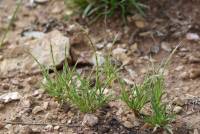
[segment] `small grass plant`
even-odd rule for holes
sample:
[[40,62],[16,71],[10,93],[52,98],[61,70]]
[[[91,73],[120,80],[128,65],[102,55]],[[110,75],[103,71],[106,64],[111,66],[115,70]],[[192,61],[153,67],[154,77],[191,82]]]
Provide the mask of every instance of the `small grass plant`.
[[[59,73],[56,69],[53,52],[52,48],[52,44],[51,46],[51,52],[53,63],[53,67],[51,68],[54,72],[56,76],[52,77],[49,72],[49,69],[42,65],[40,63],[32,54],[32,56],[35,60],[40,66],[44,77],[45,82],[42,85],[49,95],[56,98],[60,103],[64,103],[66,102],[79,109],[81,112],[88,113],[96,111],[99,108],[105,105],[112,98],[110,93],[106,94],[105,90],[111,86],[116,77],[117,70],[111,63],[109,56],[106,57],[104,63],[101,67],[98,63],[96,52],[95,53],[96,60],[97,64],[90,73],[87,77],[76,72],[76,65],[71,69],[68,65],[66,60],[63,66],[63,71]],[[91,83],[92,76],[96,77],[95,78],[95,84]],[[94,48],[93,44],[92,45]]]
[[123,83],[122,81],[121,84],[122,89],[121,94],[121,99],[133,110],[136,115],[140,115],[140,110],[148,103],[150,103],[152,111],[152,115],[143,115],[143,117],[144,121],[154,127],[154,132],[155,130],[156,132],[157,128],[162,128],[164,129],[168,131],[166,132],[172,133],[169,123],[170,124],[176,116],[173,113],[169,114],[165,103],[163,103],[163,99],[162,97],[164,94],[165,85],[164,72],[172,57],[180,45],[180,43],[173,51],[167,59],[157,68],[153,65],[153,71],[147,75],[142,84],[133,86],[134,87],[129,90],[125,90]]
[[152,110],[152,115],[150,116],[146,116],[145,118],[145,122],[146,122],[155,128],[155,131],[158,128],[163,128],[169,131],[170,132],[169,124],[171,123],[174,118],[174,115],[172,114],[168,114],[167,110],[166,109],[166,104],[162,102],[162,97],[164,94],[164,87],[165,89],[164,82],[164,78],[163,74],[156,73],[156,74],[150,76],[150,83],[149,87],[151,90],[151,94],[150,102]]
[[105,16],[105,18],[112,16],[118,12],[120,13],[124,21],[125,19],[126,21],[126,16],[129,14],[135,9],[142,15],[144,15],[143,7],[147,7],[138,1],[140,0],[65,0],[66,5],[71,5],[71,7],[76,8],[77,8],[82,11],[83,17],[83,18],[88,17],[92,17],[94,21],[95,20],[101,16]]
[[128,106],[129,107],[134,111],[135,115],[139,116],[140,111],[144,106],[145,104],[149,102],[149,97],[150,99],[149,95],[150,91],[148,87],[149,83],[148,79],[145,79],[143,83],[139,85],[135,85],[129,90],[128,90],[123,87],[125,87],[124,84],[121,92],[121,98]]

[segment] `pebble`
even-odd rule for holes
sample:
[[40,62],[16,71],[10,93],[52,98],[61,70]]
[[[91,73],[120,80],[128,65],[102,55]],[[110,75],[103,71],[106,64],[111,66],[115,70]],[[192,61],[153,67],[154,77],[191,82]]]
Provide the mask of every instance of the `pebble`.
[[184,66],[180,65],[182,66],[178,66],[174,69],[177,71],[180,71],[184,69]]
[[59,130],[60,128],[60,126],[56,126],[55,125],[54,130]]
[[35,114],[36,114],[43,111],[44,110],[43,107],[39,106],[37,106],[33,108],[32,113]]
[[139,28],[144,28],[145,26],[145,22],[140,20],[136,21],[135,20],[135,25]]
[[199,134],[198,129],[194,129],[194,133],[192,134]]
[[200,77],[200,69],[196,68],[198,69],[194,68],[196,69],[191,69],[189,73],[189,75],[191,79],[196,79],[194,78]]
[[28,126],[20,126],[19,131],[18,133],[21,134],[29,134],[33,132],[31,128]]
[[126,121],[123,123],[124,127],[129,128],[133,128],[134,126],[134,124],[130,123],[132,122]]
[[190,77],[188,73],[187,72],[183,72],[178,76],[183,80],[185,80],[189,78]]
[[200,40],[200,38],[198,34],[196,33],[188,33],[187,32],[186,37],[187,40],[196,41]]
[[6,126],[5,124],[5,128],[9,130],[12,126],[11,124],[7,124]]
[[178,106],[184,106],[185,103],[181,98],[177,97],[175,99],[174,97],[173,104],[174,104]]
[[49,102],[45,102],[43,103],[43,107],[46,111],[47,110],[49,106]]
[[97,117],[95,115],[91,114],[85,114],[84,119],[83,117],[82,125],[86,126],[84,125],[88,126],[87,125],[91,127],[96,126],[94,125],[98,124],[98,120],[99,121]]
[[183,108],[179,106],[175,106],[173,110],[174,113],[179,114],[181,111],[182,113]]
[[22,99],[21,103],[22,107],[26,108],[30,108],[32,104],[32,103],[31,99]]
[[9,90],[10,86],[7,84],[3,84],[2,87],[4,90]]
[[163,42],[161,43],[161,47],[164,51],[169,52],[173,51],[172,50],[172,48],[171,48],[169,43],[165,42]]
[[[96,66],[97,64],[98,61],[98,65],[101,65],[105,62],[105,58],[103,56],[100,52],[95,52],[97,53],[93,55],[91,61],[94,66]],[[97,58],[97,59],[96,60],[96,58]]]
[[0,122],[0,129],[3,129],[4,128],[4,124]]
[[20,100],[21,96],[18,92],[9,92],[11,93],[6,93],[0,96],[0,102],[1,102],[7,103],[13,101]]
[[192,63],[200,63],[200,58],[193,55],[189,55],[188,58],[189,62]]
[[42,4],[46,3],[50,0],[34,0],[35,3]]
[[54,127],[52,125],[48,125],[44,127],[45,130],[49,132],[53,131]]
[[37,77],[31,77],[27,79],[28,84],[32,85],[36,84],[38,80]]

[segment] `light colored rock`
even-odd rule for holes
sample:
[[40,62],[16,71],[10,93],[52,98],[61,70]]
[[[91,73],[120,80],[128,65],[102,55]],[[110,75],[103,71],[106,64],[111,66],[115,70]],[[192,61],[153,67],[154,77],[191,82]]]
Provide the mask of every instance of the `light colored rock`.
[[134,124],[130,123],[132,122],[126,121],[123,123],[124,127],[129,128],[133,128],[134,126]]
[[173,110],[174,113],[179,114],[181,111],[182,113],[183,108],[179,106],[175,106]]
[[45,33],[37,31],[26,31],[28,32],[24,32],[23,35],[24,36],[30,38],[40,39],[44,37],[45,35]]
[[29,53],[30,53],[38,60],[40,64],[45,66],[50,69],[53,65],[51,53],[51,47],[52,45],[52,50],[54,55],[55,65],[60,65],[65,58],[65,49],[66,51],[66,58],[69,58],[69,50],[70,46],[69,42],[69,38],[66,37],[62,35],[63,34],[56,30],[52,31],[52,32],[45,34],[43,38],[36,39],[32,40],[22,41],[19,46],[16,47],[16,46],[9,48],[6,50],[7,54],[9,57],[5,58],[1,61],[0,62],[0,72],[1,76],[8,76],[8,74],[16,73],[17,72],[21,72],[29,74],[29,73],[33,73],[41,71],[40,67],[38,64]]
[[198,34],[196,33],[187,33],[186,35],[186,39],[189,40],[196,41],[200,40],[200,38]]
[[26,108],[30,108],[32,104],[32,103],[30,99],[22,99],[21,103],[22,107]]
[[98,119],[95,115],[91,114],[85,114],[84,118],[83,119],[82,125],[87,125],[92,127],[96,125],[97,123],[98,125]]
[[179,106],[183,106],[185,103],[181,98],[177,97],[175,98],[174,98],[173,102],[174,104]]
[[139,28],[144,28],[145,26],[145,22],[140,20],[136,21],[135,20],[135,25]]
[[127,50],[122,48],[117,48],[113,50],[112,53],[114,56],[119,55],[123,53],[127,52]]
[[161,47],[164,51],[169,52],[173,51],[172,50],[172,48],[171,48],[169,43],[165,42],[163,42],[161,43]]
[[175,69],[176,71],[180,71],[184,69],[184,66],[182,64],[181,66],[177,66]]
[[54,130],[59,130],[60,128],[60,126],[56,126],[55,125]]
[[131,58],[127,56],[129,55],[126,54],[127,50],[123,48],[117,48],[113,50],[112,53],[113,57],[120,61],[120,63],[121,61],[123,65],[127,65],[131,60]]
[[47,110],[49,106],[49,102],[45,102],[43,103],[43,107],[46,111]]
[[178,76],[182,79],[185,80],[185,79],[189,79],[190,77],[188,72],[183,72]]
[[[100,52],[96,52],[96,56],[95,53],[92,57],[92,61],[91,59],[92,64],[96,66],[97,65],[97,61],[98,61],[98,65],[102,65],[105,61],[105,59],[101,53]],[[96,58],[97,58],[97,59],[96,60]]]
[[44,127],[45,130],[49,132],[53,131],[53,126],[52,125],[48,125]]
[[194,129],[194,133],[192,134],[199,134],[198,129]]
[[35,3],[42,4],[46,3],[50,0],[34,0]]
[[32,129],[28,126],[20,126],[19,131],[18,133],[21,134],[28,134],[32,133]]
[[7,103],[13,101],[20,100],[21,96],[18,92],[9,92],[11,93],[6,93],[0,96],[0,102]]
[[36,114],[43,111],[44,110],[43,107],[39,106],[37,106],[33,108],[32,113],[35,114]]

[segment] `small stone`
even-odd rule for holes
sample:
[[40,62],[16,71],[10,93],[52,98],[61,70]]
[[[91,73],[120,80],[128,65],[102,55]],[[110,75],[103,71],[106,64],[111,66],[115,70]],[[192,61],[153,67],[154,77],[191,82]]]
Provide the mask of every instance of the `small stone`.
[[27,99],[23,98],[25,99],[22,99],[21,103],[22,107],[26,108],[30,108],[32,104],[32,103],[31,99],[25,98]]
[[189,55],[188,58],[189,62],[192,63],[200,63],[200,58],[193,55]]
[[184,106],[185,104],[185,102],[181,99],[179,97],[175,97],[177,98],[174,98],[173,103],[174,104],[178,106]]
[[48,2],[50,0],[34,0],[35,3],[40,4],[44,4]]
[[129,128],[133,128],[134,126],[131,122],[127,121],[126,121],[123,123],[124,127]]
[[10,86],[7,84],[3,84],[2,87],[4,90],[9,90]]
[[194,78],[200,77],[200,69],[191,69],[189,73],[189,75],[191,79],[196,79]]
[[57,119],[57,115],[49,112],[45,115],[45,120],[47,121],[48,120],[52,120]]
[[0,96],[0,102],[1,102],[7,103],[13,101],[20,100],[21,96],[18,92],[9,92],[11,93],[6,93]]
[[27,79],[28,84],[32,85],[36,84],[38,80],[37,77],[31,77]]
[[[92,56],[92,60],[91,60],[93,65],[95,65],[96,67],[98,61],[98,65],[102,65],[105,61],[105,59],[100,52],[95,52],[97,53]],[[96,58],[97,58],[97,59],[96,60]]]
[[32,111],[33,114],[36,114],[43,111],[44,110],[43,107],[39,106],[38,106],[34,107],[34,109]]
[[4,128],[4,124],[0,122],[0,129],[3,129]]
[[172,50],[172,48],[171,48],[169,43],[165,42],[163,42],[161,43],[161,47],[164,51],[169,52],[173,51]]
[[60,7],[56,6],[57,7],[53,8],[52,13],[54,14],[58,14],[62,12],[62,9]]
[[137,20],[136,22],[135,20],[135,25],[139,28],[144,28],[145,26],[145,22],[141,20]]
[[28,126],[20,126],[19,133],[20,134],[28,134],[32,133],[32,129]]
[[200,38],[198,34],[196,33],[188,33],[187,32],[186,37],[187,40],[196,41],[200,40]]
[[6,126],[5,124],[5,128],[9,130],[12,126],[11,124],[7,124]]
[[115,55],[120,55],[120,54],[128,52],[126,51],[128,50],[121,48],[117,48],[113,50],[112,53],[115,57]]
[[184,69],[184,66],[178,66],[174,69],[177,71],[180,71]]
[[52,125],[48,125],[44,127],[45,130],[49,132],[53,131],[53,126]]
[[49,106],[49,102],[45,102],[43,103],[43,107],[46,111],[47,110]]
[[60,128],[60,126],[56,126],[55,125],[54,130],[59,130]]
[[182,113],[183,108],[179,106],[175,106],[173,110],[174,113],[179,114],[181,111]]
[[87,125],[91,127],[96,126],[94,125],[98,124],[98,119],[95,115],[91,114],[85,114],[84,118],[83,119],[82,125]]
[[189,73],[185,72],[183,72],[178,76],[182,79],[185,80],[190,78]]
[[43,32],[33,31],[26,31],[22,33],[22,36],[33,39],[38,39],[43,38],[45,34]]
[[192,134],[199,134],[198,129],[194,129],[194,133]]

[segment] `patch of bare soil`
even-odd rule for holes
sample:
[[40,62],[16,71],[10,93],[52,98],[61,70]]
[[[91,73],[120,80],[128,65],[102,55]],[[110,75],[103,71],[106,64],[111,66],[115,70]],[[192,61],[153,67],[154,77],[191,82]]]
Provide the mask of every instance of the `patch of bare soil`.
[[[165,72],[166,82],[166,94],[163,99],[169,103],[172,108],[177,114],[176,119],[172,124],[174,134],[198,134],[200,131],[200,68],[200,39],[197,38],[200,36],[200,9],[200,0],[179,0],[175,1],[155,0],[150,0],[144,3],[149,6],[146,16],[143,18],[138,15],[128,16],[128,21],[127,26],[116,16],[105,21],[103,19],[91,24],[77,16],[75,16],[70,19],[66,20],[66,13],[71,11],[66,9],[63,0],[53,0],[42,3],[31,3],[27,0],[24,0],[18,13],[17,18],[13,25],[4,45],[0,50],[0,90],[0,95],[8,93],[17,92],[19,96],[11,97],[6,103],[1,100],[0,107],[0,133],[5,134],[12,134],[45,133],[60,134],[83,133],[97,133],[101,134],[105,133],[114,134],[148,134],[153,131],[145,126],[143,122],[136,118],[133,113],[125,104],[118,100],[110,102],[108,105],[97,111],[94,115],[98,120],[94,125],[88,126],[83,124],[84,114],[66,104],[61,105],[53,98],[48,95],[41,87],[41,83],[43,78],[40,72],[35,73],[30,70],[27,72],[20,62],[26,61],[28,65],[33,63],[28,58],[23,57],[24,51],[22,52],[25,43],[28,44],[34,39],[41,41],[44,33],[46,38],[50,32],[56,30],[69,39],[71,45],[69,62],[73,65],[77,60],[79,63],[77,70],[81,71],[90,70],[93,63],[91,59],[92,51],[86,45],[88,42],[84,35],[81,34],[81,31],[77,24],[81,25],[87,29],[99,52],[103,55],[107,53],[111,47],[112,55],[116,60],[116,64],[121,67],[120,75],[130,86],[135,82],[140,82],[148,71],[151,70],[150,63],[160,64],[181,41],[181,46],[174,55],[169,66]],[[15,1],[10,0],[0,1],[0,34],[1,36],[8,23],[16,5]],[[112,42],[116,34],[118,37],[116,43],[112,46]],[[115,93],[119,96],[119,87],[116,86]],[[43,55],[43,49],[36,49]],[[41,61],[46,59],[41,57]],[[33,31],[38,33],[32,33]],[[57,52],[60,52],[58,48]]]

